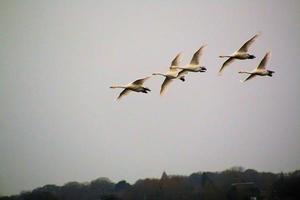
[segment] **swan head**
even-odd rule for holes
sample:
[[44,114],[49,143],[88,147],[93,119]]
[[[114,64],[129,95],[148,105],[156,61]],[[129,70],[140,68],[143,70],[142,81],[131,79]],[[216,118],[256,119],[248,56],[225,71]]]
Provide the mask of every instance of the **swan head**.
[[252,59],[257,58],[253,55],[249,55],[249,59]]
[[145,87],[143,87],[141,91],[141,92],[146,93],[151,92],[151,90],[149,88]]
[[206,72],[207,71],[206,66],[205,68],[204,66],[200,68],[200,72]]
[[274,71],[268,70],[268,72],[272,74],[276,72]]
[[275,73],[275,71],[268,70],[268,76],[272,77],[273,73]]

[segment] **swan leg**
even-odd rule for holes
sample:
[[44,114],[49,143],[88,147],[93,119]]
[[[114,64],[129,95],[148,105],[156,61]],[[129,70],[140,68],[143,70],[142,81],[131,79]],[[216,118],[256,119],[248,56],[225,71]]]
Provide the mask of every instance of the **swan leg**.
[[185,80],[185,76],[183,76],[179,78],[180,80],[184,82]]

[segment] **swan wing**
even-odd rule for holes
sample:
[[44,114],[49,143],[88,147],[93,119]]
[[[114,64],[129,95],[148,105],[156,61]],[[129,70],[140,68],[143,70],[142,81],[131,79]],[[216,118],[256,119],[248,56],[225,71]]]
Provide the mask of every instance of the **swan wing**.
[[165,79],[161,86],[160,94],[161,94],[162,96],[165,91],[167,87],[172,81],[173,80],[169,78],[165,78]]
[[227,59],[223,64],[219,71],[219,75],[221,75],[225,68],[227,66],[232,63],[235,59],[236,58],[231,57]]
[[132,84],[137,85],[142,85],[146,80],[150,78],[151,77],[144,77],[146,78],[135,80],[137,81],[132,82]]
[[180,65],[181,53],[178,53],[174,59],[172,60],[171,64],[170,69],[174,66],[179,66]]
[[254,78],[255,77],[257,76],[254,74],[250,74],[246,79],[241,82],[244,82]]
[[204,45],[200,47],[194,54],[191,60],[190,64],[195,65],[199,65],[199,61],[203,53],[203,48],[207,45]]
[[244,52],[245,53],[246,51],[247,53],[249,48],[260,34],[261,33],[257,33],[257,34],[247,41],[238,51],[239,52]]
[[131,90],[127,89],[124,89],[119,95],[117,99],[118,100],[119,100],[124,96],[128,95]]
[[261,61],[257,68],[258,69],[266,69],[266,66],[271,56],[271,53],[269,52],[267,52],[263,59]]

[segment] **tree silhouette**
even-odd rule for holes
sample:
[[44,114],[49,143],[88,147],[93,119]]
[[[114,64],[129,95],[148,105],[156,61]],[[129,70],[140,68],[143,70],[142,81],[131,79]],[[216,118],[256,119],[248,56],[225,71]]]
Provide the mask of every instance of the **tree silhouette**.
[[231,200],[248,198],[256,196],[259,199],[265,199],[276,200],[281,199],[285,200],[300,199],[300,170],[285,174],[283,173],[277,174],[265,172],[258,172],[252,169],[245,170],[240,167],[234,167],[221,172],[200,172],[194,173],[189,176],[178,176],[163,174],[162,178],[158,179],[142,179],[131,185],[124,180],[115,184],[106,178],[99,178],[87,183],[69,182],[62,186],[51,185],[47,185],[37,188],[32,191],[23,192],[18,195],[0,197],[0,200],[92,200],[197,200],[215,200],[226,199]]

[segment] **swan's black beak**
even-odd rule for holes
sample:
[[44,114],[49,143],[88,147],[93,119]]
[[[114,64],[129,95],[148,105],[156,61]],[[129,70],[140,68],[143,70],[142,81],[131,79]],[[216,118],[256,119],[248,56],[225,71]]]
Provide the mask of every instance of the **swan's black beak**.
[[257,58],[253,55],[250,55],[249,58],[250,59],[252,59]]
[[151,91],[149,88],[148,88],[144,87],[142,91],[140,92],[147,93]]
[[200,72],[206,72],[208,70],[204,67],[203,66],[200,70]]
[[276,72],[274,71],[268,70],[269,72],[273,74],[274,73]]
[[275,71],[268,70],[269,73],[268,76],[272,77],[273,73],[275,73]]

